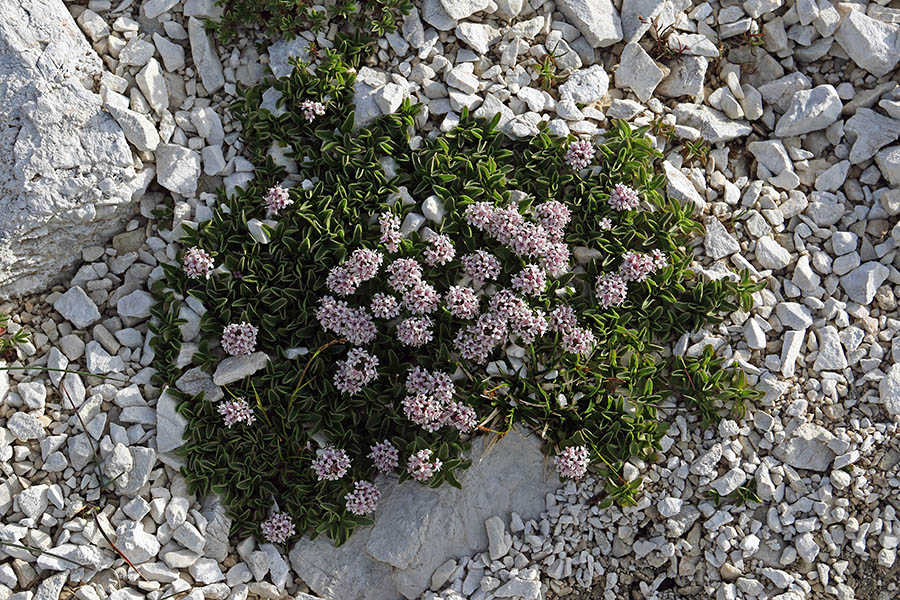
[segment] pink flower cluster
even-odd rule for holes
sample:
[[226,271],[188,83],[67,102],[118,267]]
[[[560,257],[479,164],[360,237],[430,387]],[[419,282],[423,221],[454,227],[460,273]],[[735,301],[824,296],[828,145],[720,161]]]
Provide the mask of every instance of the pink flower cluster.
[[595,154],[595,150],[592,144],[586,140],[578,140],[571,143],[567,150],[565,158],[566,162],[575,170],[579,170],[588,166],[593,159]]
[[387,473],[396,469],[399,464],[399,451],[389,441],[385,440],[383,442],[377,443],[371,447],[371,451],[368,457],[371,458],[377,470],[383,473]]
[[398,252],[400,239],[400,218],[390,213],[386,212],[379,216],[379,223],[381,232],[380,243],[383,244],[390,253]]
[[643,282],[651,274],[656,270],[656,264],[653,256],[636,252],[628,252],[623,257],[623,262],[620,268],[620,275],[627,281]]
[[611,207],[618,211],[625,211],[637,209],[640,204],[640,198],[638,192],[632,188],[618,183],[614,188],[610,195],[608,202]]
[[586,356],[592,351],[596,342],[594,334],[588,329],[578,326],[574,310],[567,306],[560,306],[551,311],[549,328],[562,335],[562,348],[567,352]]
[[608,273],[598,277],[595,284],[595,290],[598,301],[601,307],[605,309],[611,306],[616,306],[620,305],[625,301],[627,294],[627,281],[620,274],[612,273]]
[[205,251],[197,247],[192,247],[184,253],[183,260],[183,269],[186,275],[191,279],[197,279],[201,277],[209,280],[214,266],[214,262],[211,256]]
[[[535,207],[535,215],[538,222],[547,230],[553,234],[562,233],[571,219],[571,212],[565,205],[558,201],[554,200],[550,200]],[[561,241],[561,235],[560,238],[554,241]]]
[[468,320],[473,319],[479,314],[479,301],[474,291],[470,288],[462,286],[451,286],[444,296],[444,303],[449,312],[455,317]]
[[347,339],[351,344],[359,346],[367,344],[373,341],[376,335],[376,327],[371,317],[365,309],[352,309],[345,301],[337,300],[330,296],[321,297],[316,313],[317,319],[325,331],[331,331]]
[[535,265],[527,265],[518,273],[512,279],[512,287],[526,295],[538,296],[543,293],[547,283],[545,272],[542,268]]
[[401,321],[397,327],[397,336],[399,341],[405,345],[413,347],[420,347],[430,342],[433,338],[432,328],[433,322],[429,317],[411,317]]
[[399,292],[405,292],[416,284],[422,281],[422,267],[415,259],[409,258],[402,258],[396,260],[387,267],[387,271],[390,276],[388,280],[388,285],[393,289]]
[[379,361],[377,357],[359,348],[354,348],[349,351],[346,359],[342,361],[337,361],[338,369],[334,376],[334,384],[336,389],[345,394],[355,394],[362,390],[364,386],[377,378],[377,368]]
[[555,467],[561,476],[573,479],[579,479],[584,476],[590,463],[589,452],[585,446],[571,446],[562,450],[554,459]]
[[399,315],[400,311],[399,303],[395,297],[384,293],[379,292],[374,294],[370,305],[370,309],[375,317],[381,319],[392,319]]
[[295,534],[295,527],[289,514],[282,512],[274,512],[269,518],[260,525],[261,530],[266,540],[274,544],[281,544],[288,540],[291,536]]
[[413,478],[421,482],[427,481],[442,468],[442,461],[438,458],[431,459],[433,452],[429,449],[423,449],[409,457],[407,464],[407,470]]
[[256,418],[252,409],[246,399],[241,397],[231,401],[221,402],[217,407],[217,411],[223,418],[224,423],[227,428],[231,428],[235,423],[244,422],[248,425],[254,424]]
[[224,328],[221,343],[223,350],[228,354],[233,356],[250,354],[255,350],[256,344],[257,328],[250,324],[245,322],[229,324]]
[[272,215],[278,215],[279,211],[284,209],[288,206],[293,204],[293,200],[290,198],[288,190],[279,186],[276,186],[269,189],[264,199],[268,213]]
[[325,480],[334,481],[339,479],[345,475],[351,466],[351,461],[346,452],[342,449],[338,449],[333,446],[328,446],[317,451],[317,456],[312,462],[312,468],[316,474],[319,481]]
[[370,514],[374,512],[380,499],[381,495],[375,484],[367,481],[356,481],[354,484],[354,490],[345,495],[346,505],[347,510],[352,514],[360,516]]
[[344,296],[355,293],[359,285],[363,282],[371,279],[376,276],[383,261],[383,255],[379,252],[367,249],[356,249],[344,265],[333,267],[326,279],[326,285],[331,292]]
[[493,255],[483,250],[477,250],[475,253],[464,255],[461,259],[462,266],[467,276],[471,278],[476,285],[483,285],[486,281],[496,279],[500,272],[501,266],[499,260]]
[[500,291],[491,298],[488,312],[480,315],[477,321],[459,332],[453,342],[463,358],[481,364],[485,362],[492,351],[499,345],[505,342],[509,333],[517,334],[523,343],[528,344],[532,343],[546,332],[548,324],[545,314],[540,310],[532,310],[524,300],[509,290],[505,289]]
[[407,418],[427,431],[433,432],[446,425],[451,425],[463,432],[469,432],[477,423],[477,415],[471,407],[453,400],[455,387],[448,374],[435,371],[429,372],[418,366],[408,371],[406,386],[407,394],[402,403]]
[[325,106],[321,102],[306,100],[300,103],[300,108],[305,118],[311,123],[318,116],[323,116],[325,113]]
[[455,248],[450,238],[444,234],[435,234],[428,241],[429,247],[424,250],[424,259],[427,264],[431,266],[438,265],[444,265],[452,261],[455,255]]
[[436,291],[434,287],[423,281],[418,281],[403,295],[403,306],[412,313],[416,315],[430,314],[438,308],[440,300],[440,296]]

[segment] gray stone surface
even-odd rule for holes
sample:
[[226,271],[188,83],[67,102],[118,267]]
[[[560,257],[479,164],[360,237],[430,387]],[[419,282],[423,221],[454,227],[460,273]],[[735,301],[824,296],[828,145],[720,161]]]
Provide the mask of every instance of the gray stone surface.
[[578,28],[589,44],[594,48],[610,46],[623,39],[622,21],[611,0],[557,0],[556,5],[557,9],[566,17],[568,22]]
[[773,453],[776,458],[796,468],[822,472],[826,471],[836,455],[827,444],[834,439],[834,435],[821,426],[811,423],[803,423],[793,427],[789,425],[785,432],[785,440],[774,449]]
[[110,115],[102,110],[100,96],[92,92],[93,78],[101,75],[102,63],[60,0],[22,0],[0,2],[0,215],[0,298],[41,291],[66,273],[80,255],[70,249],[101,244],[119,230],[138,207],[136,203],[153,171],[149,168],[140,174],[135,172],[130,148],[120,127]]
[[881,402],[887,412],[893,417],[900,416],[900,363],[895,363],[888,370],[886,376],[879,382],[879,391]]
[[397,486],[394,480],[380,483],[382,498],[373,526],[357,530],[343,546],[336,548],[326,537],[296,542],[290,553],[291,566],[315,592],[324,597],[345,600],[395,600],[399,597],[417,598],[428,588],[433,572],[450,558],[468,555],[489,547],[484,521],[496,514],[505,520],[513,510],[524,519],[536,518],[545,507],[545,495],[560,486],[557,475],[545,464],[536,438],[524,435],[518,428],[485,451],[486,436],[473,441],[473,466],[459,474],[461,490],[446,485],[435,490],[412,482]]

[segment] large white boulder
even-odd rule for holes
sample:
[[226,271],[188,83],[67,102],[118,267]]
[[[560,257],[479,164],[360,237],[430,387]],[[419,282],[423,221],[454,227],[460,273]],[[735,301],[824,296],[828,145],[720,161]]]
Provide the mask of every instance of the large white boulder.
[[120,125],[102,108],[100,96],[93,92],[94,79],[102,73],[102,63],[60,0],[0,0],[0,215],[0,297],[37,292],[47,287],[79,259],[81,247],[102,244],[122,227],[137,208],[136,201],[154,175],[151,168],[136,174],[131,152]]
[[417,598],[429,588],[433,572],[448,560],[487,549],[489,543],[484,521],[495,515],[508,522],[511,512],[516,512],[525,520],[536,518],[546,507],[545,495],[554,492],[561,484],[555,471],[541,453],[537,438],[515,429],[492,446],[485,446],[489,437],[478,437],[473,442],[472,467],[459,473],[460,490],[445,484],[436,490],[410,481],[399,486],[395,480],[378,482],[382,495],[373,526],[357,529],[345,544],[336,548],[325,536],[297,541],[290,553],[291,567],[319,596],[344,600],[395,600],[399,598]]

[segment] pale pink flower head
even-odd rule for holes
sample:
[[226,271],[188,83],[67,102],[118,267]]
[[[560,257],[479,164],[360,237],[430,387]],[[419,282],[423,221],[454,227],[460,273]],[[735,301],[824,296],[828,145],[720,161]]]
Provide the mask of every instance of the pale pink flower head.
[[548,322],[544,312],[540,309],[533,311],[529,309],[510,319],[510,328],[512,332],[518,334],[523,344],[531,344],[546,333],[548,326]]
[[612,229],[613,225],[612,221],[607,217],[603,217],[597,222],[598,229],[602,230],[607,231]]
[[573,169],[578,170],[582,169],[588,166],[594,158],[595,150],[590,141],[584,140],[578,140],[572,142],[569,146],[566,153],[565,160]]
[[563,335],[562,342],[563,349],[567,352],[584,356],[588,356],[593,349],[596,342],[594,334],[590,330],[580,327],[575,327]]
[[391,288],[400,292],[405,292],[422,280],[422,267],[415,259],[409,258],[401,258],[396,260],[387,267],[389,275],[388,283]]
[[668,264],[667,257],[662,251],[658,249],[653,249],[650,254],[654,266],[654,270],[659,270],[665,268]]
[[397,338],[402,344],[413,347],[420,347],[430,342],[433,338],[432,328],[433,322],[429,317],[410,317],[400,322],[397,328]]
[[392,319],[399,315],[400,309],[397,299],[393,296],[378,292],[374,294],[370,306],[372,313],[376,318],[383,319]]
[[549,328],[552,331],[564,334],[569,332],[577,326],[577,319],[573,308],[566,306],[557,306],[550,314]]
[[624,255],[622,264],[620,267],[620,273],[626,281],[632,281],[641,282],[647,279],[656,269],[654,257],[650,255],[633,252],[629,252]]
[[478,424],[477,413],[472,407],[459,402],[452,402],[448,413],[444,419],[447,423],[454,427],[462,433],[467,433],[474,429]]
[[360,282],[360,280],[352,275],[345,267],[339,266],[335,266],[330,270],[326,280],[326,287],[332,292],[342,296],[346,296],[355,293]]
[[233,356],[250,354],[255,350],[256,344],[257,328],[250,324],[245,322],[229,324],[224,328],[221,343],[223,350],[228,354]]
[[211,256],[207,252],[200,248],[196,247],[192,247],[184,253],[183,260],[183,269],[186,275],[191,279],[196,279],[203,277],[208,280],[214,267],[214,262]]
[[540,260],[541,265],[547,270],[551,277],[558,277],[569,271],[570,252],[568,246],[564,243],[551,243],[544,252]]
[[346,359],[342,361],[337,361],[338,369],[334,377],[334,384],[336,389],[345,394],[355,394],[362,390],[364,386],[377,378],[377,369],[379,362],[378,358],[359,348],[352,348],[348,354]]
[[520,213],[516,204],[511,204],[505,208],[496,208],[492,213],[487,228],[488,233],[502,243],[506,244],[511,241],[525,222],[524,216]]
[[293,204],[293,201],[290,197],[288,190],[279,186],[276,186],[269,189],[264,199],[269,214],[278,215],[280,210],[284,209],[288,206]]
[[[551,245],[551,236],[543,225],[534,223],[527,222],[519,226],[509,243],[510,247],[517,256],[524,256],[531,257],[540,256],[546,253]],[[562,234],[561,229],[556,237],[561,238]]]
[[306,100],[300,103],[300,108],[308,122],[312,122],[318,116],[323,116],[325,113],[325,106],[321,102],[309,100]]
[[346,302],[342,300],[336,300],[330,296],[323,296],[319,302],[319,306],[316,311],[316,317],[323,329],[336,333],[340,335],[343,330],[352,310]]
[[271,543],[276,544],[282,544],[295,534],[295,527],[289,514],[282,512],[274,512],[267,520],[260,524],[260,528],[266,540]]
[[371,451],[368,456],[373,462],[377,470],[384,473],[392,472],[399,464],[399,451],[389,441],[385,440],[383,442],[377,443],[371,446]]
[[607,273],[597,278],[595,288],[597,300],[601,307],[605,309],[611,306],[616,306],[620,305],[625,301],[627,294],[627,282],[622,276],[616,273]]
[[590,463],[589,450],[584,446],[570,446],[560,451],[554,459],[555,467],[562,477],[574,479],[579,479],[584,476]]
[[359,346],[369,344],[375,339],[377,332],[375,324],[371,317],[365,309],[362,308],[358,309],[350,309],[347,313],[346,318],[339,334],[344,336],[350,344]]
[[345,262],[344,267],[349,274],[351,276],[360,282],[366,281],[375,277],[383,261],[383,256],[380,252],[369,249],[357,249],[351,255],[349,259]]
[[464,214],[466,220],[469,225],[479,230],[485,231],[489,224],[494,211],[494,206],[488,202],[477,202],[467,206]]
[[388,252],[394,253],[398,251],[401,238],[400,233],[400,218],[388,212],[384,212],[379,217],[379,222],[381,234],[380,243],[384,245]]
[[312,462],[312,468],[316,474],[319,481],[325,480],[336,481],[345,475],[351,466],[351,460],[345,451],[329,445],[317,451],[317,456]]
[[432,460],[433,451],[429,449],[423,449],[408,458],[407,469],[412,477],[421,482],[428,481],[435,474],[440,471],[442,465],[442,461],[436,457]]
[[486,281],[496,279],[500,273],[501,267],[499,260],[493,255],[483,250],[477,250],[476,252],[465,255],[461,258],[461,262],[466,275],[468,275],[476,285],[483,285]]
[[621,184],[617,184],[612,191],[608,202],[611,207],[618,211],[624,211],[633,210],[639,207],[640,203],[640,198],[638,192],[632,188]]
[[429,314],[435,311],[439,305],[440,297],[433,286],[423,281],[418,281],[403,295],[403,304],[405,308],[415,315]]
[[470,288],[462,286],[451,286],[444,296],[444,303],[449,312],[455,317],[462,319],[473,319],[479,314],[479,304],[478,299],[474,291]]
[[367,481],[356,481],[354,484],[354,490],[345,495],[346,507],[349,512],[355,515],[360,516],[370,514],[374,512],[380,499],[381,495],[375,484]]
[[526,265],[523,269],[512,278],[512,287],[526,295],[539,296],[544,290],[547,284],[546,275],[544,269],[536,265]]
[[550,200],[539,205],[535,208],[535,215],[539,223],[545,228],[549,230],[556,230],[561,231],[567,226],[571,218],[571,212],[565,205],[558,201],[554,200]]
[[429,245],[424,252],[424,259],[427,264],[431,266],[438,265],[444,265],[452,261],[455,255],[455,249],[452,242],[448,236],[444,234],[436,234],[427,241]]
[[240,397],[234,400],[222,402],[218,404],[217,411],[223,418],[224,423],[227,428],[230,428],[237,423],[244,422],[248,425],[254,424],[256,418],[251,407],[245,398]]

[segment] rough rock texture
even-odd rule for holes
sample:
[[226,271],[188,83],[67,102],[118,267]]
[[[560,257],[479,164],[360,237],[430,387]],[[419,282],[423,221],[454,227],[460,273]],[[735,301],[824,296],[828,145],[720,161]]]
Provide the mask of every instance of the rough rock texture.
[[510,512],[517,512],[523,519],[536,518],[545,507],[545,495],[560,486],[557,475],[546,467],[537,440],[516,430],[485,451],[483,437],[473,442],[473,466],[460,473],[461,491],[444,485],[439,491],[413,483],[398,485],[393,481],[379,486],[383,494],[374,525],[356,531],[346,544],[336,549],[327,538],[303,539],[291,549],[290,558],[291,566],[315,592],[324,597],[346,600],[394,600],[399,597],[417,598],[429,587],[432,573],[450,558],[468,554],[489,546],[484,521],[491,516],[501,515],[507,520]]
[[101,107],[101,98],[90,90],[95,76],[99,77],[103,65],[60,0],[0,1],[0,215],[0,297],[30,293],[46,287],[66,270],[80,254],[71,250],[102,243],[123,226],[133,211],[152,171],[136,175],[129,146],[120,126]]

